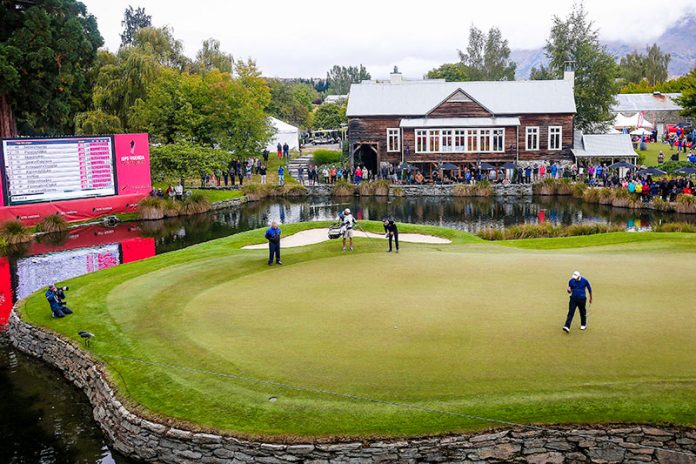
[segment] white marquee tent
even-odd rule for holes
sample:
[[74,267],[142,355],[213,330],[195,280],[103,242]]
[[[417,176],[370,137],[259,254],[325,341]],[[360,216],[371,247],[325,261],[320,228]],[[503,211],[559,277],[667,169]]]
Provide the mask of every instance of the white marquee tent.
[[647,128],[649,129],[653,127],[653,124],[643,118],[641,122],[640,113],[636,113],[631,116],[624,116],[620,113],[617,113],[614,122],[613,126],[617,129],[630,128]]
[[271,138],[268,143],[267,148],[270,152],[276,152],[278,143],[284,145],[286,142],[291,150],[297,150],[299,147],[299,129],[296,127],[273,117],[269,118],[272,127],[275,131],[274,135]]

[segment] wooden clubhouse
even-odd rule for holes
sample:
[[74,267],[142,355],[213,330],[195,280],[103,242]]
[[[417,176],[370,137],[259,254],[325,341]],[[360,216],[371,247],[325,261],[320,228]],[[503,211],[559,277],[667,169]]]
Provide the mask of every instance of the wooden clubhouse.
[[462,168],[484,162],[499,166],[508,162],[540,162],[573,161],[574,132],[573,121],[576,111],[573,88],[573,72],[567,72],[563,80],[533,81],[447,82],[440,80],[405,80],[396,68],[387,81],[364,81],[351,87],[347,109],[348,123],[348,137],[353,163],[363,165],[375,173],[385,163],[396,165],[405,162],[418,168],[427,174],[444,163],[452,163]]

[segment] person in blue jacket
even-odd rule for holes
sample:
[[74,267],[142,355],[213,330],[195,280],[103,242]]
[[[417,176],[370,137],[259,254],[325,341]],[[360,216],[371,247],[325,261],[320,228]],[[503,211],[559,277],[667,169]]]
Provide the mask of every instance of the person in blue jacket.
[[269,229],[268,228],[265,234],[265,238],[268,240],[269,246],[269,255],[268,264],[269,266],[273,264],[274,258],[278,265],[282,265],[280,254],[280,250],[281,230],[278,226],[277,222],[274,221]]
[[592,304],[592,289],[589,281],[576,270],[572,275],[567,288],[567,292],[570,296],[568,314],[563,329],[564,332],[569,333],[572,322],[576,309],[579,310],[581,321],[580,329],[585,330],[587,326],[587,317],[586,310],[587,296],[586,292],[589,293],[589,303]]
[[45,296],[50,306],[52,313],[52,317],[62,318],[66,315],[72,314],[73,313],[68,307],[63,304],[61,299],[59,296],[59,291],[55,285],[56,284],[51,284],[45,293]]

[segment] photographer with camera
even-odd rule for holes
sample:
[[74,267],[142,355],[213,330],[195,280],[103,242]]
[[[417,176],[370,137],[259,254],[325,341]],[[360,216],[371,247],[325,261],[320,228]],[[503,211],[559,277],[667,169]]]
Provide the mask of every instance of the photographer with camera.
[[70,308],[66,306],[65,299],[65,293],[68,289],[68,287],[58,287],[54,284],[51,284],[45,294],[46,299],[49,303],[52,313],[52,317],[62,318],[66,315],[72,314],[73,312]]

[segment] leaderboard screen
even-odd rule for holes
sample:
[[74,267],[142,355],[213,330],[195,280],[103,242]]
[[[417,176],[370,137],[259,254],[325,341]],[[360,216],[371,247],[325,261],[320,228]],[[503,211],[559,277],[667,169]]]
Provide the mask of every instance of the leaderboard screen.
[[2,140],[5,176],[5,190],[9,205],[14,205],[101,196],[116,195],[113,155],[112,136],[98,136],[50,139],[24,139]]

